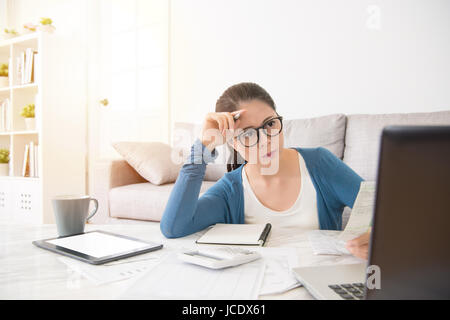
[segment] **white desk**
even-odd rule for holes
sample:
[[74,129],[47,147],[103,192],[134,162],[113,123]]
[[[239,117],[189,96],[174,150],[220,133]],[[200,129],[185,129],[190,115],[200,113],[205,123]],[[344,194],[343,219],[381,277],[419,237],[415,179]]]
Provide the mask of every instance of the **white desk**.
[[[55,225],[25,225],[13,224],[0,220],[0,299],[115,299],[118,292],[122,292],[134,278],[97,286],[73,271],[57,259],[61,256],[34,246],[31,241],[57,236]],[[167,239],[161,234],[158,223],[149,222],[144,224],[116,224],[102,225],[88,224],[85,231],[98,230],[104,230],[159,243],[163,243],[165,248],[189,248],[193,246],[194,242],[200,235],[199,233],[178,239]],[[266,246],[271,247],[285,246],[294,247],[298,255],[298,265],[304,266],[311,265],[323,265],[361,262],[363,260],[350,256],[318,256],[313,254],[305,232],[299,232],[297,236],[287,238],[272,231]],[[288,291],[282,294],[260,296],[260,299],[312,299],[311,295],[302,286]]]

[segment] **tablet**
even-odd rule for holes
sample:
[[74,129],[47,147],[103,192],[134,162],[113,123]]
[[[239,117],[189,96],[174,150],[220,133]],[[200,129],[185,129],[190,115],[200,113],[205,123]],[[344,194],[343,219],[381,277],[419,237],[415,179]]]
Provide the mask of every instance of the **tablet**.
[[164,246],[163,245],[141,240],[126,236],[98,230],[96,231],[91,231],[81,234],[71,236],[54,238],[35,241],[31,242],[38,247],[92,264],[101,264],[120,259],[122,259],[160,249]]

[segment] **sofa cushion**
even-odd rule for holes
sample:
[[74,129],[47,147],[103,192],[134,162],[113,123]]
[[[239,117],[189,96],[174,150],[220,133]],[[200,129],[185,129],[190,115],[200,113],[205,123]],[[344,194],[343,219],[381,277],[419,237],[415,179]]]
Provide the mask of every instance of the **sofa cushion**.
[[159,142],[114,142],[113,146],[124,158],[143,178],[156,185],[173,182],[175,182],[182,164],[173,161],[172,147],[166,144]]
[[[110,217],[119,218],[123,218],[141,220],[160,221],[164,210],[173,187],[175,183],[171,183],[162,185],[155,185],[147,182],[143,183],[133,184],[110,189],[109,194],[109,203]],[[204,181],[202,184],[199,197],[210,187],[216,182]]]
[[344,139],[346,127],[346,117],[343,113],[305,119],[300,119],[284,120],[283,123],[284,140],[285,147],[300,147],[305,148],[324,147],[330,151],[339,158],[342,159],[344,150]]
[[442,112],[420,113],[392,114],[379,114],[369,115],[365,114],[347,115],[347,128],[345,138],[344,162],[359,174],[363,178],[367,180],[376,180],[378,165],[378,158],[381,134],[384,127],[388,125],[450,125],[450,111],[440,111]]

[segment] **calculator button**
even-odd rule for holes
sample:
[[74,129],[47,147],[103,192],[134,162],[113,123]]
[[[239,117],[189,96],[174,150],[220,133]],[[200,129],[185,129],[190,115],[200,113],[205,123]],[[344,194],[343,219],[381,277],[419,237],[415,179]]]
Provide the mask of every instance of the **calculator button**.
[[362,293],[355,293],[354,296],[359,299],[362,299],[364,296],[364,294]]
[[353,296],[347,293],[342,294],[340,295],[343,299],[348,300],[354,300]]
[[349,288],[348,291],[353,294],[362,292],[356,288]]
[[340,288],[336,289],[333,290],[338,294],[342,295],[343,294],[347,294],[347,293],[344,289]]
[[332,290],[336,289],[340,289],[340,286],[338,285],[329,285],[329,288],[334,289]]

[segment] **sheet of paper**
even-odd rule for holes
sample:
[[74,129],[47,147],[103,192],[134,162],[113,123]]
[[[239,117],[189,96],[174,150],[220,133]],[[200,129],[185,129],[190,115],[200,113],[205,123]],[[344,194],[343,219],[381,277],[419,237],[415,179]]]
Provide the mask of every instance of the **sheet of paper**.
[[345,247],[347,241],[355,238],[364,233],[369,229],[373,215],[376,185],[375,181],[363,181],[361,185],[347,224],[344,231],[316,230],[308,232],[308,237],[313,250],[314,254],[318,255],[322,254],[327,255],[334,255],[351,254]]
[[345,241],[339,239],[338,237],[342,231],[320,230],[313,230],[308,233],[309,240],[312,248],[315,255],[335,255],[350,254],[348,250],[345,247]]
[[375,181],[363,181],[360,186],[360,190],[355,201],[349,220],[344,231],[340,234],[338,238],[343,241],[347,241],[353,239],[366,232],[370,227],[373,215],[375,200],[375,195],[376,185]]
[[163,251],[155,251],[136,257],[114,261],[103,265],[93,265],[67,257],[59,257],[58,260],[74,271],[86,278],[95,285],[100,285],[131,278],[143,273],[157,264],[167,253]]
[[266,267],[262,284],[259,294],[260,295],[276,294],[285,292],[301,285],[292,273],[291,269],[297,262],[297,255],[294,248],[265,248],[263,247],[258,250],[265,260]]
[[264,274],[265,266],[264,259],[259,259],[249,263],[234,267],[216,270],[211,269],[183,262],[176,257],[176,253],[172,253],[165,257],[160,263],[137,278],[135,280],[119,298],[124,299],[188,299],[192,300],[203,299],[220,300],[231,299],[240,300],[257,299]]

